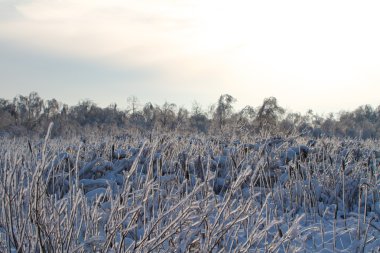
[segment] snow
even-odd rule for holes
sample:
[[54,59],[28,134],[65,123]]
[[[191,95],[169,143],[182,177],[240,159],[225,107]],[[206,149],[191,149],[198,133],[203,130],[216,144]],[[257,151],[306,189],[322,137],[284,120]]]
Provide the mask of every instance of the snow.
[[[14,250],[24,237],[31,238],[22,244],[23,251],[33,251],[40,247],[38,235],[33,232],[41,228],[51,232],[41,234],[52,245],[44,244],[46,251],[52,246],[67,251],[81,251],[92,252],[98,250],[109,252],[129,251],[188,252],[250,251],[255,252],[366,252],[380,251],[380,175],[377,160],[379,156],[378,143],[374,141],[363,142],[331,139],[306,140],[302,138],[276,138],[226,141],[215,139],[174,136],[149,141],[142,138],[136,141],[120,139],[90,140],[77,146],[71,142],[49,140],[49,150],[44,156],[41,151],[36,159],[24,155],[23,160],[19,159],[20,154],[30,154],[3,148],[0,152],[2,186],[0,190],[0,251]],[[0,139],[2,147],[9,147],[15,143],[5,139]],[[20,140],[19,149],[25,148]],[[23,231],[19,224],[26,224]]]

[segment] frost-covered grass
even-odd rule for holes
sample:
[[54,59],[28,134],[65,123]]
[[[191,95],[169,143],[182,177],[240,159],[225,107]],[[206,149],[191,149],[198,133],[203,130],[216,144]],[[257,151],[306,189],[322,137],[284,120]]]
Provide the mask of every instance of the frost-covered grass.
[[22,139],[0,139],[0,252],[222,252],[369,252],[380,251],[379,142],[327,139],[309,140],[301,137],[261,139],[255,136],[238,141],[215,138],[161,135],[148,138],[128,135],[103,139],[95,136],[84,139],[63,140],[59,139],[32,140]]

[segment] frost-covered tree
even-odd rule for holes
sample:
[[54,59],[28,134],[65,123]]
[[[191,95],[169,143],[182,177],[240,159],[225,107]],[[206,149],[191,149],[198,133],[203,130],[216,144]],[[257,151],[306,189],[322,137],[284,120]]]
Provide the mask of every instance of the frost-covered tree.
[[131,114],[135,114],[138,110],[138,108],[140,105],[138,98],[135,96],[131,96],[127,98],[128,108],[128,112],[131,112]]
[[265,126],[272,128],[276,126],[280,118],[285,112],[285,111],[282,107],[278,105],[277,100],[275,97],[271,97],[264,99],[264,100],[263,104],[259,107],[257,114],[256,120],[258,124],[259,129],[263,129],[261,128]]
[[145,126],[144,124],[145,129],[150,130],[152,130],[154,126],[155,116],[155,109],[151,102],[149,102],[144,105],[142,112],[143,118],[144,116]]
[[196,130],[199,133],[207,133],[209,128],[210,122],[206,115],[203,111],[201,106],[197,101],[193,102],[191,115],[189,119],[190,129]]
[[0,130],[8,127],[15,123],[14,112],[14,108],[10,102],[4,99],[0,99]]
[[59,102],[55,99],[54,98],[50,100],[45,101],[44,112],[45,117],[49,119],[54,117],[60,113],[60,106]]
[[43,111],[44,103],[43,99],[39,96],[37,92],[31,92],[28,97],[27,102],[28,116],[28,120],[30,121],[34,121],[38,119],[41,115]]
[[173,103],[171,103],[165,102],[161,108],[159,108],[158,113],[158,117],[157,119],[160,125],[163,129],[173,129],[175,124],[175,118],[176,112],[175,114],[176,105]]
[[232,96],[228,94],[224,94],[219,97],[215,110],[213,114],[213,118],[214,124],[215,124],[217,129],[222,130],[225,125],[226,125],[227,121],[228,118],[232,115],[233,109],[233,103],[237,100]]
[[176,118],[176,128],[182,130],[187,129],[187,127],[189,119],[189,112],[186,108],[182,107],[181,106],[178,110]]
[[16,116],[17,124],[22,124],[26,122],[28,117],[28,101],[27,103],[28,98],[26,96],[18,95],[18,96],[14,98],[13,103],[15,106],[16,112]]

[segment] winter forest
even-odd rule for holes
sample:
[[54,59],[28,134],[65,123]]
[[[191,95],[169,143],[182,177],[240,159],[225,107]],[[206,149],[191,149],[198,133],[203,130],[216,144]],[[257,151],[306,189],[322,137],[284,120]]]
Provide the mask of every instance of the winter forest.
[[51,133],[52,137],[64,137],[81,136],[93,132],[117,135],[121,133],[138,133],[144,135],[162,131],[181,134],[191,134],[189,133],[220,135],[238,138],[243,136],[255,134],[268,135],[282,135],[286,136],[299,135],[315,138],[328,137],[361,139],[360,140],[380,138],[380,107],[374,108],[370,105],[363,105],[352,111],[343,111],[336,114],[331,113],[326,116],[321,116],[310,110],[305,114],[294,112],[288,112],[278,104],[277,99],[273,97],[267,98],[258,106],[247,105],[241,110],[234,110],[235,97],[227,94],[221,96],[214,104],[204,107],[195,101],[192,108],[179,107],[173,103],[167,102],[162,105],[158,105],[150,103],[141,104],[136,96],[127,97],[128,108],[124,110],[119,109],[117,104],[112,104],[105,108],[100,107],[90,100],[81,101],[76,106],[69,106],[55,99],[44,100],[36,92],[32,92],[28,95],[19,95],[10,100],[0,99],[0,134],[4,136],[44,136],[50,122],[55,122]]

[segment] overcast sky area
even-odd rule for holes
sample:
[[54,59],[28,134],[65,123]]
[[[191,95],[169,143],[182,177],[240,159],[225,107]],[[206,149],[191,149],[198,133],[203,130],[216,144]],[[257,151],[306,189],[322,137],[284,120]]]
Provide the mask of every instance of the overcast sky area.
[[360,105],[369,104],[376,106],[380,104],[380,1],[316,1],[188,0],[0,0],[0,79],[1,97],[9,99],[19,94],[25,95],[32,91],[37,91],[43,99],[55,98],[70,105],[77,104],[80,100],[89,99],[103,107],[115,102],[122,108],[127,106],[127,97],[134,95],[143,103],[150,101],[160,105],[167,101],[190,108],[193,101],[198,101],[205,108],[216,101],[221,94],[230,94],[238,100],[236,109],[246,105],[259,106],[266,97],[275,96],[281,106],[293,111],[304,112],[310,108],[319,113],[335,112],[354,109]]

